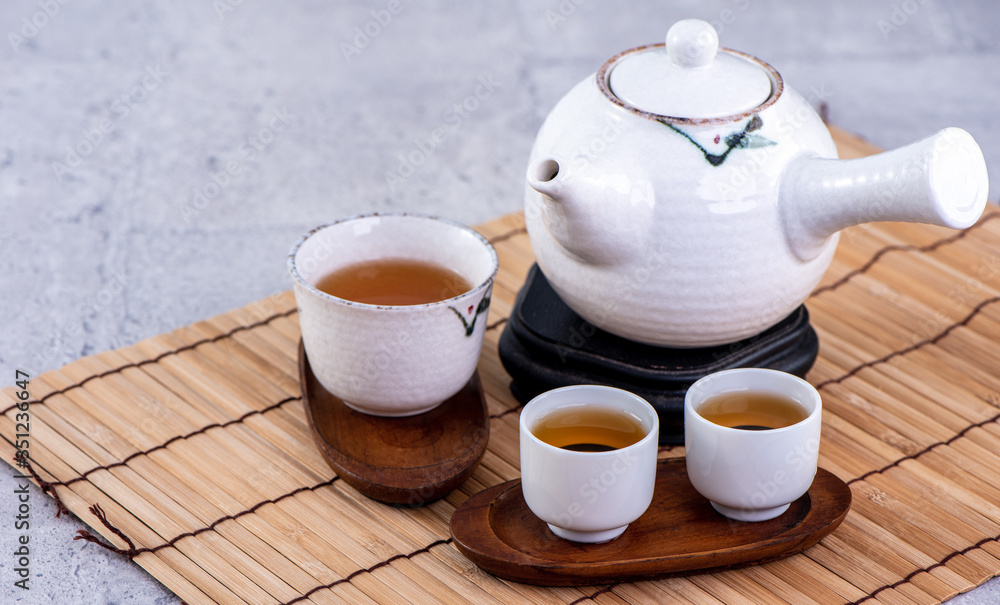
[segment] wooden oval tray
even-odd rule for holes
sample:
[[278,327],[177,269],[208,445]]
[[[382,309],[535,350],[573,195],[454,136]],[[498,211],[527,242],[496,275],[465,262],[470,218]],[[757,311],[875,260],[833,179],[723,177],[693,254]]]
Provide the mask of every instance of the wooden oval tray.
[[653,501],[649,509],[618,538],[603,544],[581,544],[559,539],[526,506],[518,479],[494,486],[469,498],[452,514],[451,531],[456,547],[479,567],[499,577],[525,583],[552,586],[586,585],[706,572],[751,565],[779,559],[807,549],[836,528],[845,518],[852,500],[850,488],[830,472],[820,468],[808,493],[792,504],[784,514],[772,520],[754,523],[732,521],[717,513],[689,482],[684,458],[659,461]]
[[438,500],[459,486],[473,473],[485,452],[489,437],[489,422],[486,403],[478,375],[474,375],[460,392],[431,411],[414,416],[388,418],[363,414],[348,407],[338,397],[324,389],[312,372],[304,348],[300,342],[299,361],[302,396],[307,418],[316,443],[327,462],[341,479],[369,498],[393,505],[420,506]]

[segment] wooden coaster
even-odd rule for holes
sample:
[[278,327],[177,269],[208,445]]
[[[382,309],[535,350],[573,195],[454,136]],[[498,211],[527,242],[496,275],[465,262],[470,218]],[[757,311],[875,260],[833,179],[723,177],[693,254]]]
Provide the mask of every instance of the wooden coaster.
[[853,498],[849,487],[832,473],[820,468],[809,491],[780,516],[768,521],[752,523],[733,521],[721,516],[693,487],[688,479],[684,457],[659,461],[653,501],[648,510],[618,538],[603,544],[581,544],[560,539],[527,508],[518,479],[488,488],[466,500],[452,515],[451,530],[456,548],[480,567],[498,577],[525,583],[552,586],[585,585],[683,575],[747,566],[783,558],[807,549],[835,529],[846,516]]
[[347,483],[369,498],[392,505],[421,506],[442,498],[463,483],[474,471],[485,452],[489,437],[489,422],[486,403],[477,372],[460,392],[431,411],[416,416],[387,418],[360,413],[348,407],[336,396],[324,389],[312,372],[304,348],[300,341],[299,360],[302,397],[308,421],[317,445],[330,467]]

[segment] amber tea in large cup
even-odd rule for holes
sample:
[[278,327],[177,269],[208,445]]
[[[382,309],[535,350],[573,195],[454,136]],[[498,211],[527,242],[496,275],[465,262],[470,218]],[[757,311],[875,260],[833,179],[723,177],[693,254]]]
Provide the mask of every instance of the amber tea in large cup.
[[429,411],[458,392],[468,382],[476,368],[487,321],[491,290],[499,266],[496,252],[486,239],[469,227],[445,219],[413,214],[372,214],[339,220],[313,229],[292,246],[287,265],[292,276],[304,347],[312,370],[322,386],[359,412],[383,416],[407,416]]
[[459,273],[446,267],[425,261],[406,258],[387,258],[359,262],[339,268],[321,277],[315,287],[325,293],[350,301],[375,305],[400,306],[425,304],[437,302],[458,296],[472,289],[471,284]]
[[687,472],[693,485],[723,516],[740,521],[761,521],[780,516],[790,504],[808,491],[816,472],[820,439],[822,403],[819,393],[807,381],[790,374],[770,369],[744,368],[723,371],[709,375],[695,382],[687,392],[684,407],[684,423]]

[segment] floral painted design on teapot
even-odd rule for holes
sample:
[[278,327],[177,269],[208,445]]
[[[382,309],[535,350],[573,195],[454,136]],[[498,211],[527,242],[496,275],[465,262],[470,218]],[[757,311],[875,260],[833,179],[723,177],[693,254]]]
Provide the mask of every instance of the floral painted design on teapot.
[[[723,163],[733,149],[740,149],[764,147],[776,144],[775,142],[754,132],[762,127],[763,123],[759,115],[754,114],[740,131],[726,136],[724,140],[726,148],[721,154],[711,153],[684,131],[665,120],[658,120],[663,124],[688,140],[704,154],[706,160],[713,166],[717,166]],[[715,135],[714,144],[719,144],[722,140],[721,135]]]

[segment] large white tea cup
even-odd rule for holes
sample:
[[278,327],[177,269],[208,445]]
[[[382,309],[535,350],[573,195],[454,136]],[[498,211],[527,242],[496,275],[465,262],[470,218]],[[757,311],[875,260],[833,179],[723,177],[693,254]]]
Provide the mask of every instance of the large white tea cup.
[[[655,409],[641,397],[620,389],[594,385],[580,385],[560,388],[543,393],[529,402],[521,412],[519,425],[520,445],[521,485],[525,501],[532,512],[549,526],[554,534],[567,540],[590,543],[605,542],[620,536],[630,523],[638,519],[651,503],[655,483],[659,425]],[[533,432],[541,419],[548,414],[587,407],[599,407],[631,415],[641,423],[646,435],[638,442],[623,448],[601,452],[581,452],[560,448],[541,441]]]
[[[476,368],[485,331],[492,287],[498,268],[498,258],[490,242],[471,228],[446,219],[412,214],[371,214],[339,220],[316,228],[304,235],[293,247],[288,258],[288,268],[292,276],[303,342],[312,370],[322,386],[359,412],[382,416],[406,416],[427,412],[455,394],[468,382]],[[323,277],[340,268],[360,262],[388,258],[402,258],[429,262],[458,272],[473,288],[453,298],[428,304],[397,306],[363,304],[339,298],[318,290],[315,285]]]
[[[770,369],[747,368],[722,371],[704,377],[693,384],[685,395],[684,424],[687,473],[695,489],[709,500],[715,509],[728,518],[741,521],[763,521],[779,516],[796,500],[808,491],[816,474],[820,439],[822,405],[820,395],[812,385],[794,375]],[[768,393],[797,402],[808,415],[804,420],[786,427],[763,430],[748,430],[728,427],[713,423],[700,415],[698,410],[708,399],[723,394],[734,394],[744,392]]]

